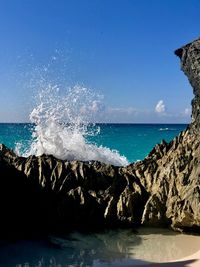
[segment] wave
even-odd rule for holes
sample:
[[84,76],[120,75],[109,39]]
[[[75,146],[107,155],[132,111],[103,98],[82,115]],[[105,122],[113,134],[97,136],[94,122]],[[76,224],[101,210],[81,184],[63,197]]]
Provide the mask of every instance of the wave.
[[[68,89],[64,95],[59,93],[59,87],[49,85],[40,91],[38,97],[38,103],[32,111],[29,118],[34,125],[32,136],[32,141],[29,148],[24,154],[24,156],[34,155],[38,156],[43,154],[52,155],[59,159],[66,160],[73,160],[90,161],[95,160],[110,164],[121,166],[128,164],[128,160],[116,150],[90,143],[86,138],[92,135],[96,135],[100,133],[100,127],[91,122],[94,118],[95,113],[99,112],[101,107],[98,95],[92,91],[84,87],[78,86]],[[20,147],[18,143],[18,151]]]
[[165,128],[159,128],[159,131],[176,131],[178,129],[173,128],[169,128],[167,127]]

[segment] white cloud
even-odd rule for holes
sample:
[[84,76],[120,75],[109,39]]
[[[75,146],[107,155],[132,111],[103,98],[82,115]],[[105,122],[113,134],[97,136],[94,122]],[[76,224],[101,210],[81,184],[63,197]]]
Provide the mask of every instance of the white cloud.
[[155,107],[155,112],[158,113],[165,113],[166,107],[163,100],[159,100]]
[[97,101],[93,101],[89,107],[84,106],[82,112],[84,113],[85,109],[90,115],[93,120],[91,120],[96,122],[113,123],[188,123],[189,117],[189,113],[192,110],[188,108],[180,112],[168,112],[165,105],[163,100],[159,100],[157,104],[154,109],[141,109],[129,106],[124,107],[114,106],[104,106],[101,102]]
[[101,110],[103,105],[102,104],[100,101],[94,100],[92,103],[91,107],[90,108],[91,111],[96,113],[97,112]]
[[191,115],[191,108],[185,108],[184,113],[184,115],[189,116]]
[[107,113],[112,113],[121,114],[119,113],[123,114],[134,115],[138,113],[138,110],[132,107],[121,107],[123,108],[119,107],[108,107],[107,111],[109,112]]
[[81,106],[79,111],[81,115],[93,115],[99,112],[102,112],[104,109],[104,105],[99,101],[95,100],[89,105],[91,106],[87,106],[85,105]]
[[151,111],[147,110],[144,110],[129,106],[130,107],[111,107],[109,106],[105,108],[102,118],[102,120],[106,122],[125,123],[132,123],[147,122],[148,120],[153,121],[148,117],[151,117]]

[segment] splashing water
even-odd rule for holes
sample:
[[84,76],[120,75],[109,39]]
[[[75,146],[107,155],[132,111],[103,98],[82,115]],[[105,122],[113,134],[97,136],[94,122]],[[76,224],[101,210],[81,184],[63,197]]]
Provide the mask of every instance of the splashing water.
[[76,160],[87,161],[96,160],[115,165],[127,165],[128,162],[125,156],[121,156],[118,151],[109,149],[109,148],[90,143],[86,140],[88,136],[95,135],[100,133],[100,128],[90,122],[94,120],[94,115],[101,110],[101,104],[100,97],[89,89],[79,86],[71,87],[64,96],[59,94],[59,87],[49,85],[39,93],[39,103],[32,111],[30,115],[30,120],[35,125],[32,136],[33,138],[30,148],[25,154],[26,157],[33,154],[38,156],[44,154],[53,155],[57,158],[65,160]]

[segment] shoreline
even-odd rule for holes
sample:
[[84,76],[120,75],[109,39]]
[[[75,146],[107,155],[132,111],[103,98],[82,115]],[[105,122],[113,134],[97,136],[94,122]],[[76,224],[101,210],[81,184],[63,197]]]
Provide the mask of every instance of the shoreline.
[[193,267],[199,267],[200,265],[200,250],[195,253],[191,255],[186,257],[176,261],[178,262],[182,262],[182,263],[186,261],[186,263],[187,261],[189,265],[186,266]]
[[200,250],[195,253],[191,255],[177,260],[165,262],[163,263],[153,263],[142,265],[138,265],[138,267],[141,266],[158,267],[158,266],[163,267],[199,267],[200,265]]
[[[31,267],[40,262],[42,263],[41,267],[49,266],[50,261],[54,262],[56,266],[75,266],[77,263],[93,267],[130,267],[134,266],[165,267],[197,267],[200,263],[200,236],[174,233],[170,230],[162,229],[154,229],[144,228],[139,230],[137,234],[130,235],[131,230],[120,230],[91,234],[82,234],[78,232],[74,232],[66,236],[50,236],[49,239],[29,240],[31,239],[4,243],[1,243],[0,256],[2,260],[0,267],[11,266],[15,266],[19,264],[24,267],[25,262]],[[15,254],[16,249],[19,253]]]
[[168,266],[175,266],[179,267],[188,266],[195,267],[200,266],[200,237],[199,235],[171,232],[171,230],[151,228],[141,229],[139,232],[141,238],[142,244],[133,248],[132,255],[133,253],[134,258],[145,262],[142,265],[142,261],[140,265],[149,266],[159,266],[163,267]]

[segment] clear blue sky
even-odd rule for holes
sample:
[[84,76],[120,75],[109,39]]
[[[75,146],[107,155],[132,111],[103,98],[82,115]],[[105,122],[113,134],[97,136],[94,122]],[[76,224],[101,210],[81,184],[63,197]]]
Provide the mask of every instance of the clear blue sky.
[[28,121],[28,115],[33,105],[33,80],[38,79],[37,70],[49,64],[56,54],[58,59],[50,71],[49,79],[62,81],[66,86],[78,83],[102,93],[104,97],[104,114],[100,121],[113,122],[190,122],[190,104],[192,96],[192,91],[187,79],[180,70],[180,61],[173,53],[175,49],[197,38],[200,34],[200,0],[194,0],[100,0],[0,0],[0,116],[0,122],[21,122]]

